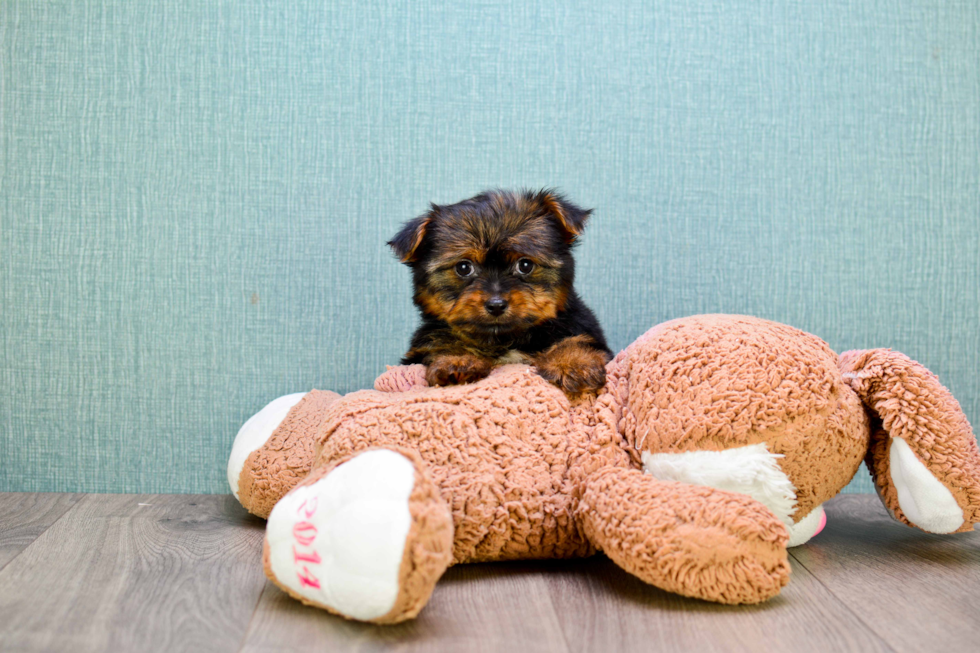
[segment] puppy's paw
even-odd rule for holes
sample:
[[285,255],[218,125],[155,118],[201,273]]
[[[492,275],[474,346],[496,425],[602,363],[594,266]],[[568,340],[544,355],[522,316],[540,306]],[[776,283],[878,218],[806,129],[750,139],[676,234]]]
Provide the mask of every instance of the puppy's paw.
[[547,364],[538,367],[538,371],[541,376],[561,389],[569,396],[577,396],[585,392],[598,392],[605,384],[605,363],[599,364],[590,361],[581,367],[571,367],[560,364]]
[[431,386],[442,386],[472,383],[488,376],[494,365],[491,360],[464,353],[465,354],[447,354],[436,357],[428,366],[426,372],[426,381]]
[[585,392],[597,392],[605,385],[608,356],[604,351],[596,349],[590,346],[591,339],[586,336],[575,336],[560,341],[535,358],[535,364],[540,375],[564,391],[567,395],[576,396]]

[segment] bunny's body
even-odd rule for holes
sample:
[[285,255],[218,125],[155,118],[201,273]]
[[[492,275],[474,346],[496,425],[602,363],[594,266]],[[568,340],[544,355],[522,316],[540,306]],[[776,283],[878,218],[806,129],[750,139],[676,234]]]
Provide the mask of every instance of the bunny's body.
[[866,457],[884,502],[896,519],[935,532],[963,531],[980,521],[980,455],[968,423],[955,400],[924,367],[895,352],[877,349],[838,356],[818,338],[787,326],[749,317],[708,315],[657,325],[609,362],[604,390],[572,401],[525,365],[506,365],[474,385],[426,388],[422,366],[394,367],[377,379],[376,389],[339,396],[314,390],[301,398],[282,419],[269,408],[265,426],[244,428],[229,473],[242,505],[269,520],[265,548],[266,574],[293,596],[350,618],[389,624],[416,616],[448,564],[480,561],[583,556],[601,550],[624,569],[665,590],[724,603],[756,603],[774,596],[789,580],[786,546],[804,543],[823,525],[822,504],[845,487]]

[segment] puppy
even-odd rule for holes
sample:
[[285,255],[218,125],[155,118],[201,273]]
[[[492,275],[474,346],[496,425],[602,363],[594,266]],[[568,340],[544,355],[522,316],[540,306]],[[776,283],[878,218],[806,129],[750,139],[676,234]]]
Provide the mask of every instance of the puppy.
[[447,385],[474,382],[488,375],[496,365],[524,362],[535,366],[539,374],[572,396],[599,389],[605,384],[605,366],[612,356],[598,321],[573,289],[574,263],[571,251],[590,214],[550,190],[513,192],[492,190],[455,204],[443,206],[433,204],[428,212],[408,222],[388,244],[399,258],[413,270],[414,302],[421,313],[421,322],[401,363],[427,365],[426,379],[430,385]]

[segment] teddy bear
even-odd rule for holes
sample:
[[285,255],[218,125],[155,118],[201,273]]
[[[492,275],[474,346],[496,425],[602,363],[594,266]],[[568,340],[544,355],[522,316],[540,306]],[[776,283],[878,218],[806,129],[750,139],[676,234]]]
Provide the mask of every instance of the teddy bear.
[[968,421],[951,393],[926,368],[897,352],[880,348],[836,355],[821,339],[789,326],[747,316],[705,315],[669,321],[652,328],[608,362],[606,383],[601,392],[570,398],[525,365],[504,365],[474,384],[428,388],[422,365],[388,368],[372,389],[341,395],[317,390],[278,398],[250,419],[237,435],[229,461],[229,483],[243,507],[267,520],[262,559],[267,576],[292,597],[350,619],[390,624],[413,618],[422,610],[441,575],[452,563],[579,557],[601,552],[626,571],[663,590],[724,604],[755,604],[775,596],[790,578],[787,548],[809,541],[827,520],[821,505],[841,491],[865,460],[883,504],[896,520],[932,533],[964,532],[980,521],[980,453]]

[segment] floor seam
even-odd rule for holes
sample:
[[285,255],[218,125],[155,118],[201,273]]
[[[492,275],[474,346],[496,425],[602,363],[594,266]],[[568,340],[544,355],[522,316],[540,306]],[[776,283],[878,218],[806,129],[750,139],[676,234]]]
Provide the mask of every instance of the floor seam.
[[6,567],[15,561],[37,542],[42,536],[56,524],[60,522],[64,517],[72,511],[86,499],[91,494],[83,492],[78,500],[66,508],[62,514],[58,516],[55,520],[34,537],[32,541],[28,544],[9,560],[0,567],[0,574],[4,571]]

